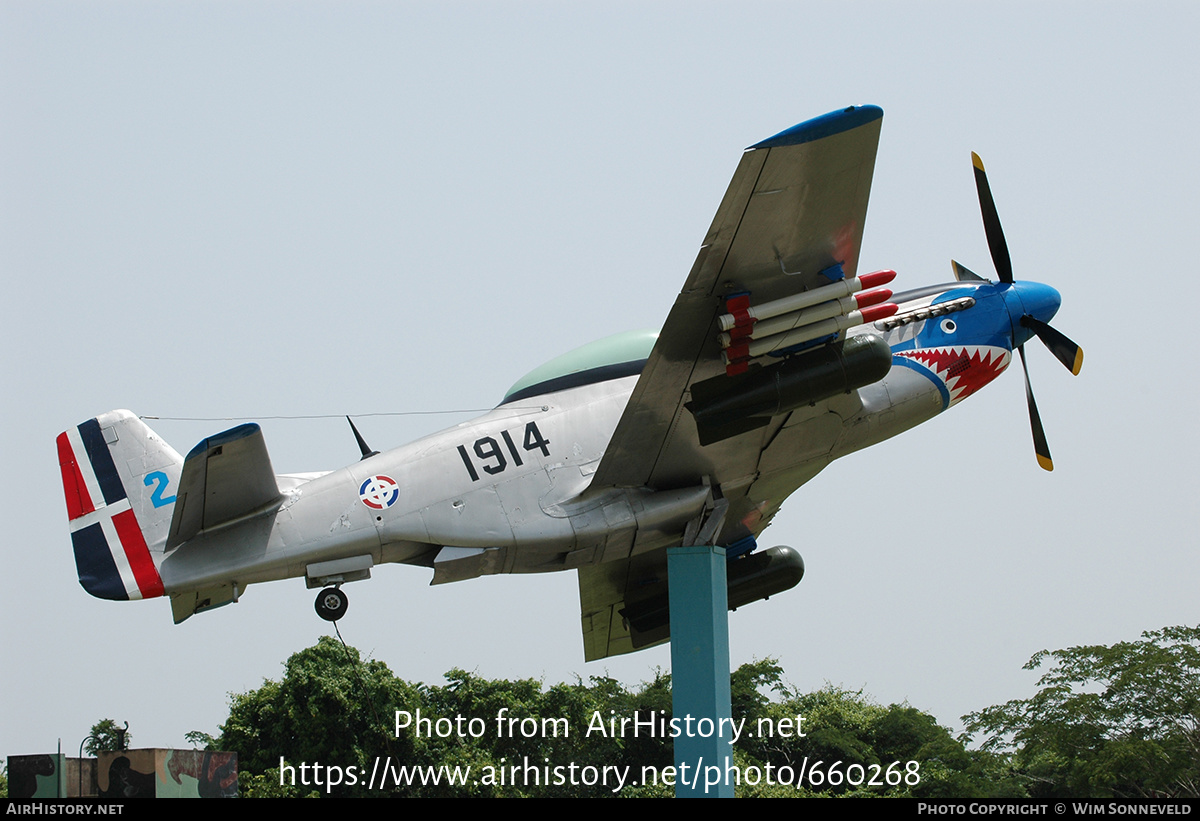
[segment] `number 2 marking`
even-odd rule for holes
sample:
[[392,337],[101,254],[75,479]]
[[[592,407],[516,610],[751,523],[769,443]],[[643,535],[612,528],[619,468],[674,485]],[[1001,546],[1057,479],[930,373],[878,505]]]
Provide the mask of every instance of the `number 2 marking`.
[[147,474],[144,478],[144,484],[148,487],[154,484],[155,486],[151,496],[152,505],[156,508],[161,507],[172,503],[176,501],[176,495],[165,498],[162,495],[170,481],[168,476],[163,471],[157,471]]

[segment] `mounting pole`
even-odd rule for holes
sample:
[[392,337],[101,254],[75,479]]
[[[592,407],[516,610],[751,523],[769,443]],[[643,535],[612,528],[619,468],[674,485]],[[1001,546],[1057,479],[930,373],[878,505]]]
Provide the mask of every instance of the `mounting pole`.
[[733,761],[730,733],[731,701],[726,568],[725,549],[711,546],[687,546],[667,549],[669,607],[671,635],[672,710],[682,732],[673,742],[676,769],[675,797],[734,797]]

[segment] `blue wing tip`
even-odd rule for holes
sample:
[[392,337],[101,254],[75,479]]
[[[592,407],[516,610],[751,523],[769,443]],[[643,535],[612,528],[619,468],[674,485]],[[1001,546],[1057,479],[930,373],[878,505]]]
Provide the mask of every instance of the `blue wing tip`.
[[260,426],[256,423],[247,423],[213,435],[199,442],[185,457],[185,462],[198,456],[206,454],[208,449],[254,435],[260,431]]
[[794,145],[813,141],[853,129],[882,118],[883,112],[881,107],[870,105],[853,106],[802,122],[752,146],[748,150]]

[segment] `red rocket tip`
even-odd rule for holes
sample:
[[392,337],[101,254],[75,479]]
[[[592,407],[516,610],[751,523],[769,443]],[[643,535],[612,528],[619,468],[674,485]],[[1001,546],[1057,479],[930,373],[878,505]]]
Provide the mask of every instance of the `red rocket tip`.
[[859,277],[863,290],[887,284],[891,282],[897,275],[894,270],[886,269],[862,275]]
[[860,292],[854,296],[858,309],[864,308],[884,302],[894,294],[891,290],[884,288],[873,290]]
[[861,312],[863,324],[872,322],[889,317],[895,314],[898,309],[898,305],[891,303],[883,303],[885,304],[872,306],[865,309]]

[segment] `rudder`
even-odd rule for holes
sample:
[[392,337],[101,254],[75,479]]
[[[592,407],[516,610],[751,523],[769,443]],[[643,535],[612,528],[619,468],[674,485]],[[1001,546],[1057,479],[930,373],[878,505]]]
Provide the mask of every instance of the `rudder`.
[[58,435],[57,447],[77,569],[81,585],[94,597],[116,600],[151,598],[165,594],[156,566],[163,553],[183,461],[180,455],[130,411],[120,409],[98,416]]

